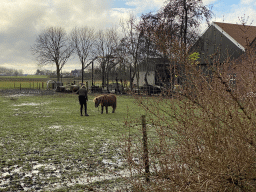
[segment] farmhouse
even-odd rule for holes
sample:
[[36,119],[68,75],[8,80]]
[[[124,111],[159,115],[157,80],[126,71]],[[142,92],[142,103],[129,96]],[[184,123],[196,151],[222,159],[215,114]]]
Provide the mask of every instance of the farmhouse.
[[76,69],[71,71],[71,76],[78,77],[80,77],[82,73],[81,71],[83,70],[78,70]]
[[[200,55],[199,64],[204,73],[211,76],[211,70],[209,70],[209,65],[216,64],[230,63],[230,67],[231,66],[227,72],[229,83],[232,87],[236,87],[241,90],[242,86],[238,87],[237,83],[246,77],[253,79],[252,75],[254,71],[247,70],[248,64],[243,61],[247,58],[248,50],[254,49],[256,40],[256,26],[252,26],[226,23],[213,22],[206,30],[198,40],[191,48],[191,52],[198,52]],[[248,92],[249,90],[245,91]]]

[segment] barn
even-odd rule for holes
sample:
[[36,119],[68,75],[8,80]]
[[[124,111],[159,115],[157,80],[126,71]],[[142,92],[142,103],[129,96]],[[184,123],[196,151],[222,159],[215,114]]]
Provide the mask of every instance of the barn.
[[[189,50],[189,53],[198,52],[200,57],[198,61],[198,65],[206,75],[210,75],[212,73],[209,66],[217,63],[221,65],[222,64],[228,61],[236,61],[237,64],[239,64],[239,60],[245,56],[248,49],[249,48],[255,47],[256,41],[256,26],[244,25],[227,23],[217,22],[213,22],[202,34],[195,43]],[[139,86],[143,86],[145,83],[145,75],[147,78],[148,84],[153,85],[157,85],[161,86],[168,83],[172,82],[176,85],[181,84],[182,79],[177,78],[177,71],[181,69],[175,69],[180,66],[170,68],[170,63],[167,59],[161,58],[150,58],[148,62],[144,61],[139,65],[139,78],[135,77],[134,82],[135,84],[139,84]],[[242,64],[239,66],[235,66],[228,72],[228,76],[230,84],[236,85],[237,81],[242,72],[244,74],[241,69]],[[248,72],[247,76],[252,76]]]
[[224,63],[230,63],[230,67],[228,71],[226,71],[227,77],[229,79],[229,83],[231,87],[242,90],[242,86],[238,86],[239,82],[246,77],[250,77],[252,82],[253,80],[252,73],[255,73],[247,69],[248,67],[248,63],[243,62],[243,58],[247,57],[248,50],[255,49],[256,35],[256,26],[245,25],[226,23],[217,22],[213,22],[205,31],[191,48],[189,52],[198,52],[200,55],[199,62],[199,66],[206,75],[211,75],[212,71],[211,71],[209,66],[216,64],[222,65]]

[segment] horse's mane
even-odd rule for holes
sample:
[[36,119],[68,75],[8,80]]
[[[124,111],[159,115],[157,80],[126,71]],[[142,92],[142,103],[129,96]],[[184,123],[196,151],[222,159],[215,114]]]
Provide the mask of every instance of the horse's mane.
[[99,99],[101,102],[103,99],[104,95],[100,95],[96,97],[93,99],[93,102],[96,102],[96,99]]
[[93,101],[94,102],[96,102],[97,98],[100,102],[99,103],[103,102],[104,98],[106,98],[114,96],[115,95],[109,94],[111,95],[100,95],[94,98]]

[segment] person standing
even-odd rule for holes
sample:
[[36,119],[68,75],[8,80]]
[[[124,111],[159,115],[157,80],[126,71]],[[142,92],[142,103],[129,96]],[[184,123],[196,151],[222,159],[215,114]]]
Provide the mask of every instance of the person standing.
[[82,85],[82,87],[76,92],[79,96],[78,95],[80,106],[80,113],[82,117],[83,115],[82,110],[83,112],[83,105],[85,108],[85,116],[89,116],[87,113],[87,100],[88,102],[87,90],[85,86],[86,85]]

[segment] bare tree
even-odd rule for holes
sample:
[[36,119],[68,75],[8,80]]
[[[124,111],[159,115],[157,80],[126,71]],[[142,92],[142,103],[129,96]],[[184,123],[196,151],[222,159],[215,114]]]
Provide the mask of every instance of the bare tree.
[[[106,87],[104,86],[108,85],[108,75],[110,68],[117,64],[110,61],[115,58],[116,49],[118,45],[119,39],[116,30],[112,29],[108,29],[105,31],[101,31],[103,30],[98,31],[97,36],[96,34],[97,40],[95,46],[95,52],[99,59],[100,63],[100,67],[102,71],[102,87]],[[107,84],[106,82],[107,80]]]
[[95,39],[94,40],[95,35],[94,30],[87,27],[83,27],[85,28],[76,28],[72,31],[71,36],[72,44],[79,59],[82,65],[82,84],[83,82],[84,72],[85,64],[88,59],[88,56],[91,55],[93,46]]
[[139,80],[138,65],[140,53],[140,49],[141,43],[142,33],[140,33],[137,27],[137,21],[135,16],[134,15],[130,15],[130,19],[125,22],[121,22],[121,24],[123,35],[124,36],[121,43],[122,43],[125,48],[126,53],[125,58],[125,63],[126,61],[129,65],[130,75],[130,88],[132,91],[133,87],[133,83],[135,76],[137,76],[137,80]]
[[39,65],[46,65],[50,63],[55,63],[56,67],[57,77],[57,81],[61,80],[60,79],[60,72],[61,70],[68,60],[73,52],[73,51],[66,33],[64,29],[60,27],[50,27],[42,32],[37,38],[35,43],[32,47],[32,53],[37,56],[36,57],[39,63]]
[[[184,66],[185,60],[177,62],[173,53],[178,45],[186,47],[180,51],[184,51],[190,47],[188,46],[193,44],[198,37],[198,33],[196,29],[200,24],[204,20],[208,21],[212,17],[212,13],[208,7],[204,6],[201,0],[169,0],[169,2],[155,14],[150,13],[143,15],[139,27],[145,38],[144,52],[146,63],[146,69],[148,66],[148,60],[150,55],[153,55],[149,51],[156,49],[155,56],[166,58],[168,58],[170,64],[169,68],[170,74],[170,79],[171,87],[174,87],[174,82],[179,82],[181,85],[186,78],[184,71]],[[145,82],[147,85],[147,80],[145,75]],[[182,59],[186,59],[183,56]],[[185,55],[185,52],[182,54]]]
[[[138,28],[142,37],[142,45],[140,49],[140,53],[142,56],[144,60],[145,65],[144,69],[146,73],[145,73],[144,77],[144,81],[147,86],[149,85],[148,80],[149,66],[150,64],[149,59],[152,58],[160,56],[157,53],[156,45],[154,39],[154,31],[156,27],[157,23],[157,19],[150,13],[149,14],[143,15],[141,17],[141,22],[139,23]],[[148,92],[149,94],[151,93],[149,92]]]
[[[172,97],[137,97],[139,105],[143,107],[147,116],[148,134],[154,133],[154,137],[148,137],[148,149],[150,156],[150,182],[145,183],[144,179],[137,179],[142,176],[147,178],[145,172],[145,163],[141,161],[138,163],[133,160],[135,157],[141,160],[145,158],[143,151],[143,143],[138,143],[137,135],[128,134],[127,141],[125,150],[128,162],[130,166],[131,174],[138,173],[135,178],[130,180],[134,191],[238,191],[256,191],[256,173],[255,169],[256,159],[256,133],[255,129],[256,119],[256,113],[255,86],[252,86],[255,81],[256,67],[255,48],[248,49],[244,55],[236,61],[230,61],[229,57],[221,66],[216,62],[212,68],[212,81],[207,81],[207,77],[202,73],[202,69],[198,68],[195,60],[189,59],[188,54],[184,47],[177,43],[176,49],[172,48],[172,52],[168,54],[170,56],[175,53],[177,62],[184,61],[185,72],[190,81],[185,82],[183,88]],[[230,90],[230,78],[228,75],[231,69],[237,71],[241,75],[238,82],[238,89]],[[131,123],[126,124],[134,129],[139,125],[132,118]]]
[[186,48],[187,43],[192,44],[195,38],[195,33],[194,29],[198,27],[200,25],[201,21],[205,19],[208,22],[211,18],[213,13],[210,10],[207,6],[205,6],[201,0],[169,0],[168,4],[161,9],[158,14],[158,17],[161,18],[162,23],[165,23],[167,27],[164,28],[176,33],[176,35],[175,35]]

